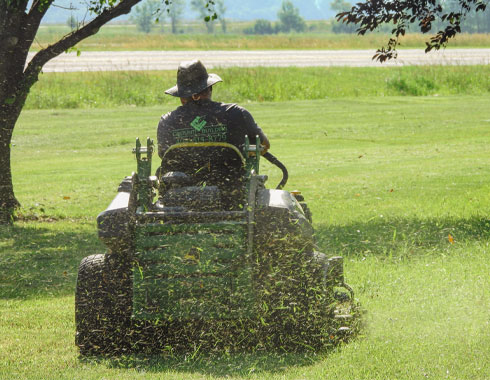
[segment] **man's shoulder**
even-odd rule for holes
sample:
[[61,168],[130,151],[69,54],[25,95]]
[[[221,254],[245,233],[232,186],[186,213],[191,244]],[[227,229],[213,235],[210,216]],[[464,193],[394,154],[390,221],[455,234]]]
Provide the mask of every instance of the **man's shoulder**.
[[216,103],[218,104],[223,108],[227,109],[228,110],[234,110],[236,109],[240,110],[244,108],[235,103]]
[[235,103],[229,103],[213,102],[215,107],[216,107],[225,112],[233,114],[243,114],[244,112],[248,112],[245,108]]
[[180,106],[173,110],[166,113],[161,116],[161,121],[163,121],[173,118],[171,117],[175,117],[178,115],[182,113],[182,106]]

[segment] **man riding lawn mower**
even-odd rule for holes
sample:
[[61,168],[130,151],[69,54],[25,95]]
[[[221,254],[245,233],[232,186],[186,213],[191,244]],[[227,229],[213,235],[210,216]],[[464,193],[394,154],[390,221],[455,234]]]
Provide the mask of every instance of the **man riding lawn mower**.
[[[135,350],[248,350],[276,349],[288,351],[323,348],[351,335],[356,325],[356,310],[352,289],[344,282],[342,257],[329,257],[317,251],[310,212],[300,193],[282,190],[287,181],[287,168],[261,145],[261,135],[251,136],[245,135],[241,144],[218,141],[176,141],[167,147],[159,141],[159,150],[163,159],[155,177],[151,175],[153,143],[149,138],[144,148],[138,139],[134,151],[137,161],[137,172],[123,180],[113,201],[97,218],[99,237],[108,248],[108,254],[88,256],[80,263],[75,300],[76,342],[82,354],[123,353]],[[267,176],[259,174],[261,156],[282,170],[284,176],[276,189],[266,189]],[[202,114],[201,129],[212,120],[223,123],[220,114],[211,120],[209,114]],[[200,136],[181,131],[186,129],[185,125],[175,135]]]

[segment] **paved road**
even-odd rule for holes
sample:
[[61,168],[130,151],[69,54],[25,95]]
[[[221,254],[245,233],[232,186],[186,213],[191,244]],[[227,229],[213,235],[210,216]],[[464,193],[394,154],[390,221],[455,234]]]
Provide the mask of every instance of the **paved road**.
[[238,66],[244,67],[257,66],[274,66],[278,67],[291,66],[303,67],[308,66],[344,66],[357,67],[380,66],[425,65],[427,64],[458,65],[490,64],[490,49],[451,49],[425,54],[422,49],[418,50],[400,50],[397,60],[381,64],[371,60],[375,50],[284,50],[240,51],[156,51],[90,52],[86,51],[77,57],[75,53],[63,54],[47,63],[44,68],[43,72],[63,72],[149,70],[175,70],[180,62],[197,58],[201,59],[208,68]]

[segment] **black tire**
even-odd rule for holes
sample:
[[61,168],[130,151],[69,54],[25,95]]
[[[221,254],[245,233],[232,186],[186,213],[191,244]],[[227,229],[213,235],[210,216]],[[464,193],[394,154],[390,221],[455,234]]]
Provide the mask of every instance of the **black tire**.
[[86,257],[81,262],[79,267],[75,298],[76,344],[79,348],[82,355],[106,354],[115,354],[127,352],[130,348],[127,337],[130,325],[131,307],[132,303],[131,284],[128,266],[109,255],[98,254]]

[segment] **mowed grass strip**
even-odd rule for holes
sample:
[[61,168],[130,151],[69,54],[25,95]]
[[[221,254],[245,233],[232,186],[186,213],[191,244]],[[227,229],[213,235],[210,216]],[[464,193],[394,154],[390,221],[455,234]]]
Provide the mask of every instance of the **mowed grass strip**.
[[[114,359],[80,359],[74,344],[74,289],[78,262],[86,255],[105,252],[97,238],[95,216],[109,204],[121,179],[136,168],[131,152],[135,137],[155,137],[159,115],[174,107],[121,107],[113,109],[45,110],[25,111],[14,134],[13,171],[16,190],[23,207],[20,220],[12,227],[0,227],[0,378],[47,379],[201,379],[236,378],[269,379],[487,379],[490,372],[488,353],[490,342],[488,311],[490,304],[490,250],[490,159],[487,152],[490,141],[490,100],[489,96],[409,97],[370,97],[249,104],[248,108],[271,138],[272,150],[290,170],[288,189],[301,189],[311,207],[321,250],[345,256],[345,275],[366,311],[363,332],[354,341],[326,353],[297,355],[274,353],[247,353],[218,357],[199,352],[194,357],[165,354],[151,357],[133,356]],[[269,175],[271,188],[280,180],[279,171],[265,163],[262,172]]]
[[[371,33],[364,36],[359,36],[355,34],[335,34],[324,31],[332,28],[325,22],[309,22],[310,26],[318,31],[314,32],[268,35],[243,35],[242,30],[254,22],[247,23],[228,23],[229,34],[223,34],[217,29],[215,34],[210,35],[206,33],[204,23],[187,24],[181,27],[187,33],[174,35],[166,33],[161,33],[161,25],[157,24],[153,31],[149,34],[138,31],[135,25],[110,25],[102,27],[97,34],[81,42],[78,46],[81,50],[91,51],[158,50],[249,50],[272,49],[330,49],[334,50],[355,49],[378,49],[389,41],[389,35],[381,33]],[[55,42],[70,31],[66,25],[42,25],[31,50],[37,50]],[[472,34],[462,33],[451,40],[448,48],[483,48],[490,47],[490,34]],[[400,38],[400,49],[413,48],[424,49],[429,36],[418,33],[410,33]]]
[[[210,70],[219,74],[225,82],[213,87],[214,97],[229,102],[260,102],[372,96],[485,95],[490,93],[490,65],[482,66],[429,66],[370,68],[336,68],[332,67],[290,68],[218,68]],[[48,73],[41,76],[39,82],[35,84],[26,102],[26,109],[79,108],[105,108],[123,105],[146,106],[166,104],[173,106],[179,104],[174,98],[163,93],[176,83],[176,74],[173,70],[157,72],[102,72],[72,73]]]

